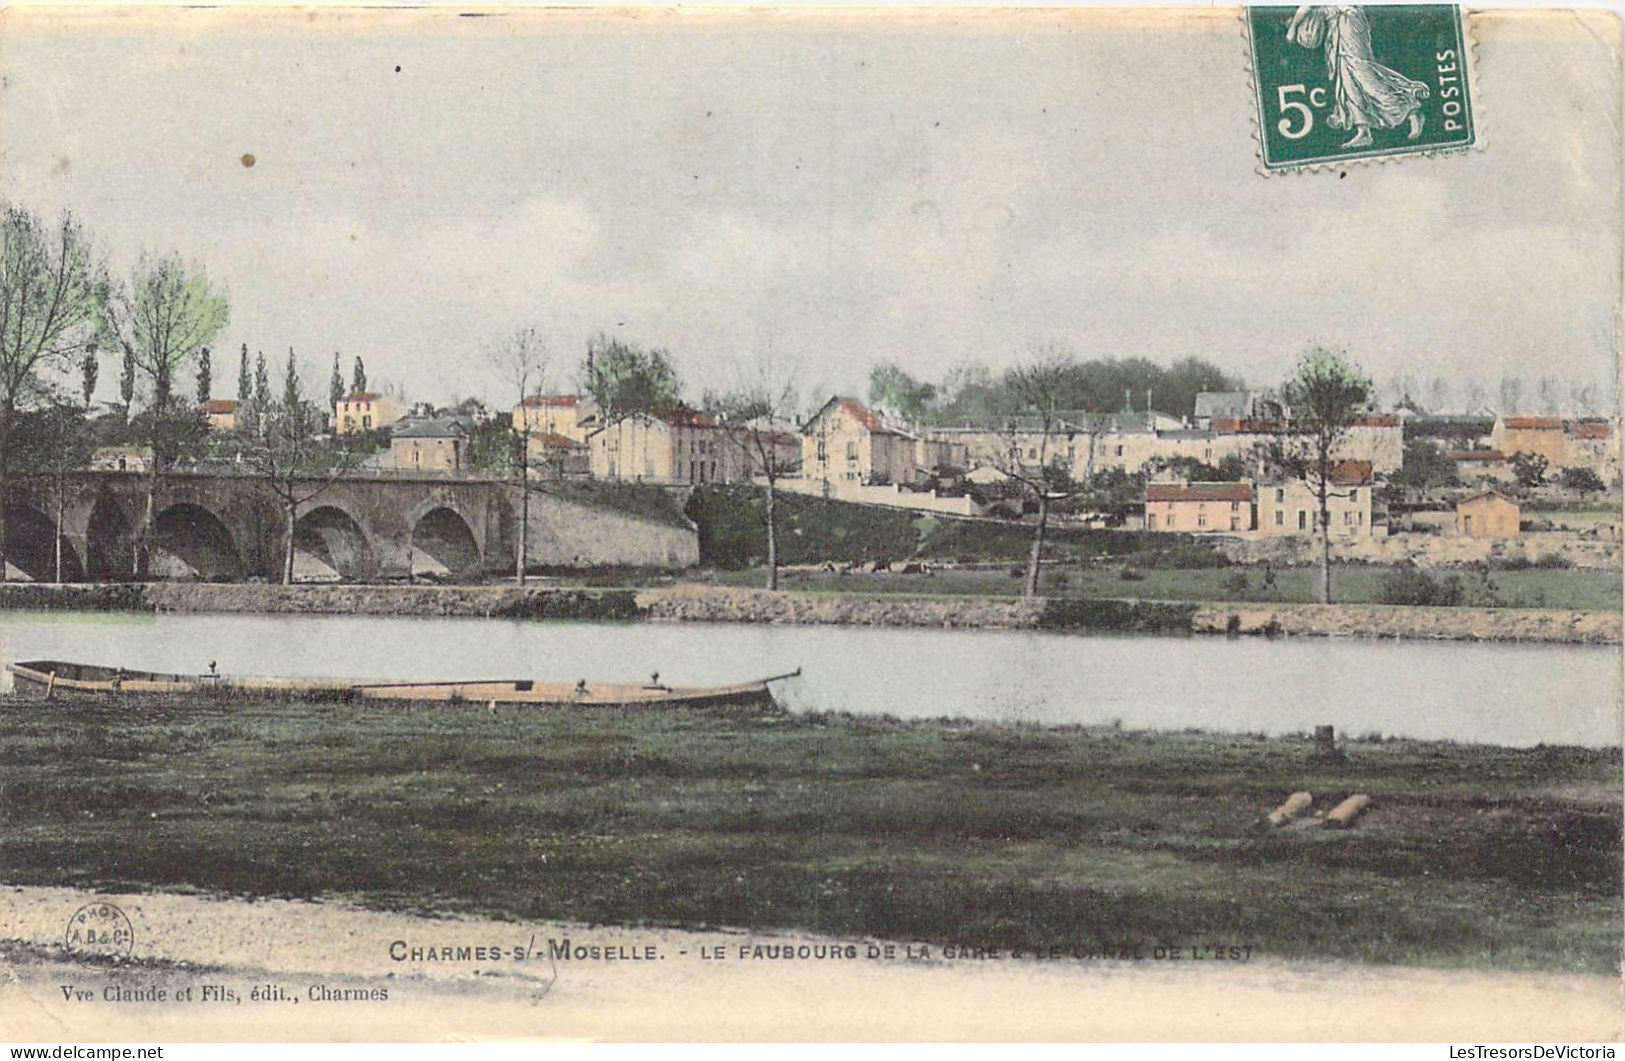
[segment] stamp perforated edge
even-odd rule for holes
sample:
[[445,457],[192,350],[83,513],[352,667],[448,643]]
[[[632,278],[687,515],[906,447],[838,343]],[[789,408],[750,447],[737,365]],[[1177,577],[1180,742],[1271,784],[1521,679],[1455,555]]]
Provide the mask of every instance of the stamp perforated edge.
[[1254,172],[1264,177],[1291,177],[1325,171],[1343,171],[1352,167],[1389,164],[1418,159],[1439,159],[1481,153],[1487,148],[1487,130],[1477,72],[1479,47],[1474,22],[1479,12],[1458,4],[1457,18],[1466,54],[1465,77],[1473,112],[1474,138],[1471,144],[1393,152],[1384,151],[1350,158],[1270,165],[1266,162],[1255,53],[1249,9],[1257,4],[1239,7],[1237,13],[1247,75],[1249,126],[1254,149]]

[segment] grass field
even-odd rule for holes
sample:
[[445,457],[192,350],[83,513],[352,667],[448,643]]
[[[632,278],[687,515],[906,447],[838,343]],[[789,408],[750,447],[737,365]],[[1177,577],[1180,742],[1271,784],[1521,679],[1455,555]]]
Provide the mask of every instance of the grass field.
[[[1138,578],[1126,581],[1122,576],[1123,565],[1059,565],[1046,571],[1041,592],[1051,596],[1160,600],[1304,603],[1317,601],[1315,568],[1275,568],[1273,588],[1266,587],[1259,568],[1163,568],[1134,566],[1131,558],[1127,564]],[[1510,607],[1543,607],[1618,611],[1622,606],[1622,584],[1620,572],[1531,568],[1489,572],[1494,598],[1472,591],[1482,588],[1482,576],[1468,571],[1435,571],[1435,576],[1459,575],[1470,591],[1463,603]],[[1021,580],[1004,569],[939,570],[930,576],[889,573],[834,573],[819,571],[794,571],[783,574],[783,588],[819,592],[887,593],[1020,596]],[[1334,596],[1340,604],[1382,603],[1382,581],[1396,569],[1381,565],[1334,565]],[[762,586],[764,570],[717,571],[716,582],[737,586]]]
[[[1620,967],[1620,752],[1548,748],[1517,750],[1393,741],[1350,744],[1346,763],[1315,762],[1307,741],[1232,736],[1032,729],[761,715],[515,712],[283,703],[174,702],[114,707],[11,702],[0,708],[0,866],[6,882],[348,899],[381,909],[609,923],[802,928],[835,934],[1001,947],[1252,946],[1254,956],[1611,972]],[[1295,788],[1311,789],[1322,806],[1353,792],[1370,793],[1374,809],[1353,831],[1264,830],[1259,817]]]

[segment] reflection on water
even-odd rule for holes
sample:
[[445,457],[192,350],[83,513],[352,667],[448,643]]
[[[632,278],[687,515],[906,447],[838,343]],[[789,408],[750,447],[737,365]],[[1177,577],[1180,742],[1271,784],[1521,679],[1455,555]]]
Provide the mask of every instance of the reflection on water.
[[1051,724],[1120,722],[1129,728],[1194,728],[1276,734],[1330,722],[1349,735],[1369,733],[1517,745],[1560,743],[1600,746],[1620,743],[1621,667],[1618,647],[1356,640],[1093,637],[1025,632],[690,624],[536,623],[527,621],[330,616],[110,615],[0,612],[0,658],[63,658],[158,670],[203,671],[215,660],[221,672],[404,679],[527,677],[550,680],[637,681],[658,670],[664,683],[679,685],[739,681],[804,667],[804,676],[785,685],[782,694],[793,709],[888,713],[905,718],[949,716]]

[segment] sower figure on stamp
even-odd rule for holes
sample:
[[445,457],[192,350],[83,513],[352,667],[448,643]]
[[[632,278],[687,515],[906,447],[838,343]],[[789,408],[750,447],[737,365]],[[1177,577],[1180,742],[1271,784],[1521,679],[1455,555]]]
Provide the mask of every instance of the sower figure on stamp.
[[1328,76],[1334,92],[1334,107],[1328,122],[1335,129],[1355,129],[1355,134],[1342,147],[1359,147],[1373,144],[1371,128],[1390,129],[1408,123],[1407,139],[1415,140],[1422,132],[1424,118],[1420,111],[1421,102],[1429,97],[1428,87],[1374,61],[1370,24],[1364,9],[1353,6],[1302,6],[1298,8],[1287,29],[1288,40],[1308,49],[1324,45]]

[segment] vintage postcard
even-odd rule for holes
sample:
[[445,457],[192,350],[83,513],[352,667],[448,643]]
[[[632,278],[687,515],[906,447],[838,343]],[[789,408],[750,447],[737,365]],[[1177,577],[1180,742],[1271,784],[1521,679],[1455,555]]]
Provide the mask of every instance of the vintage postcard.
[[70,8],[0,10],[0,1037],[11,1043],[585,1039],[1614,1042],[1621,1017],[1621,22],[1611,11],[1424,6],[1006,9]]

